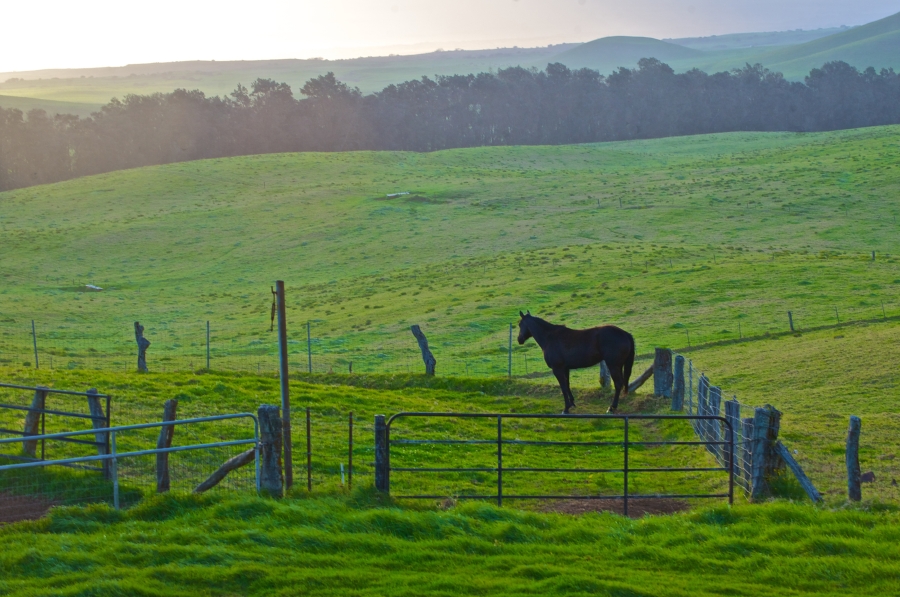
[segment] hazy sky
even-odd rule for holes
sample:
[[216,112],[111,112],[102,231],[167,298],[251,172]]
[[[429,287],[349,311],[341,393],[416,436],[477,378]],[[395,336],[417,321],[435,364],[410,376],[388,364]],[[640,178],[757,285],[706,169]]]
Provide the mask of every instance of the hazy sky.
[[663,38],[742,32],[859,25],[900,11],[900,0],[396,0],[216,0],[155,0],[151,2],[44,0],[40,3],[5,2],[0,15],[0,72],[32,69],[123,65],[133,63],[205,59],[215,60],[324,57],[335,58],[460,48],[471,49],[516,45],[531,46],[588,40],[611,35],[636,35]]

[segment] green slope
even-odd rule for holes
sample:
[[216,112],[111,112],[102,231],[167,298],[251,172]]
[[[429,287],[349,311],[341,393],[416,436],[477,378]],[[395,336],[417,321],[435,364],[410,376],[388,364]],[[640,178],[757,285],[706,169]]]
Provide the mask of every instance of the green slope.
[[93,112],[99,111],[101,104],[82,103],[67,101],[59,101],[26,97],[10,96],[0,95],[0,108],[9,109],[17,109],[27,113],[28,111],[36,109],[47,111],[48,115],[53,116],[57,114],[71,114],[83,117],[88,117]]
[[612,72],[619,67],[634,68],[641,58],[653,57],[665,62],[696,60],[704,55],[701,51],[651,38],[639,37],[614,36],[594,40],[558,54],[554,59],[572,68],[589,68],[597,70],[604,74]]

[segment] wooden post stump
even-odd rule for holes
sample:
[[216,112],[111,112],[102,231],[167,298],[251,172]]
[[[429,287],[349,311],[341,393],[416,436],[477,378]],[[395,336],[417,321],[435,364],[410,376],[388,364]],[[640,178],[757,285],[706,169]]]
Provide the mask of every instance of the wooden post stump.
[[[26,436],[40,434],[40,424],[44,410],[46,406],[46,399],[48,394],[47,387],[39,386],[34,395],[31,406],[25,417],[24,427],[23,431]],[[32,458],[36,457],[37,440],[27,440],[22,443],[22,448],[24,455]]]
[[685,391],[685,379],[684,375],[685,363],[685,358],[681,355],[676,355],[674,364],[673,390],[671,408],[672,411],[679,412],[683,411],[683,406]]
[[375,415],[375,486],[376,490],[386,493],[390,491],[388,436],[385,417],[384,415]]
[[148,369],[146,359],[146,352],[150,345],[150,341],[143,336],[144,328],[139,322],[135,321],[134,325],[136,341],[138,345],[138,372],[148,372]]
[[848,480],[848,498],[852,501],[859,501],[862,499],[861,490],[861,471],[859,461],[859,442],[861,431],[861,419],[857,416],[851,416],[849,426],[846,445],[846,464]]
[[[157,493],[163,493],[169,491],[170,487],[169,466],[169,453],[158,453],[156,456],[156,465]],[[164,425],[160,429],[157,445],[157,449],[165,449],[171,447],[175,429],[175,425]],[[176,420],[176,416],[178,401],[173,399],[164,402],[164,409],[162,421],[167,422]]]
[[260,492],[276,497],[282,497],[284,492],[284,480],[281,461],[283,429],[279,407],[270,405],[261,405],[258,410],[258,417],[260,428]]
[[435,375],[436,360],[429,348],[427,340],[419,325],[412,325],[411,330],[417,341],[421,351],[426,370],[426,375]]
[[[88,394],[87,400],[93,429],[102,429],[107,427],[107,416],[105,412],[96,388],[89,388],[86,393]],[[95,440],[97,447],[98,455],[106,455],[109,442],[109,433],[95,433]],[[111,479],[111,462],[107,460],[102,463],[104,478]]]
[[672,398],[672,394],[673,375],[672,370],[672,353],[671,349],[655,348],[654,370],[653,374],[654,380],[654,394],[658,397]]
[[752,448],[751,483],[751,499],[757,501],[769,495],[770,491],[768,479],[780,469],[783,463],[777,453],[775,443],[778,437],[781,413],[770,405],[756,409],[753,424]]

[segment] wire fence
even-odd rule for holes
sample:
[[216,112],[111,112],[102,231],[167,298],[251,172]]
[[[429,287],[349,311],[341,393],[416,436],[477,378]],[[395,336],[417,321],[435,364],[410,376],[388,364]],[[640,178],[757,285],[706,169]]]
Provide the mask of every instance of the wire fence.
[[[115,325],[90,323],[69,318],[61,320],[0,320],[0,367],[132,371],[137,369],[137,349],[132,321]],[[274,375],[278,373],[278,336],[266,326],[256,328],[234,321],[174,321],[159,319],[141,321],[151,345],[146,356],[150,370],[162,373],[206,369]],[[289,326],[288,345],[290,371],[317,373],[418,373],[424,370],[418,345],[406,324],[383,325],[376,328],[343,330],[315,322]],[[900,305],[879,300],[838,307],[823,304],[776,312],[765,309],[758,312],[712,317],[704,324],[684,324],[684,312],[674,308],[668,314],[664,305],[653,316],[673,323],[659,326],[646,345],[690,346],[867,321],[900,318]],[[516,342],[517,326],[508,324],[497,327],[473,321],[464,327],[423,328],[436,359],[438,376],[490,377],[507,376],[554,383],[543,362],[541,351],[532,341],[521,346]],[[596,374],[575,373],[573,383],[596,381]]]
[[[693,361],[685,357],[685,398],[687,415],[720,415],[729,410],[730,419],[735,421],[732,431],[734,451],[733,456],[722,445],[708,445],[707,449],[721,465],[727,467],[730,459],[734,464],[734,482],[747,494],[751,493],[752,442],[744,428],[744,414],[752,414],[756,408],[741,404],[733,394],[729,401],[732,405],[726,406],[721,388],[712,384],[707,376],[694,367]],[[720,420],[692,420],[691,424],[696,435],[704,441],[715,442],[727,442],[727,428]]]

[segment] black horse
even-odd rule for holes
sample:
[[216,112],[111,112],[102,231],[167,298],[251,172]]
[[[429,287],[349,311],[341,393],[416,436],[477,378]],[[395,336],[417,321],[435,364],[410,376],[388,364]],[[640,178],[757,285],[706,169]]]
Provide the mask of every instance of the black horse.
[[615,387],[615,396],[608,412],[616,412],[620,395],[627,395],[627,389],[635,357],[635,343],[632,335],[613,325],[596,327],[584,330],[573,330],[561,325],[552,324],[542,319],[520,311],[518,342],[523,345],[528,339],[533,337],[542,350],[546,364],[550,367],[558,381],[565,400],[565,413],[575,406],[574,400],[569,381],[570,370],[591,367],[605,360]]

